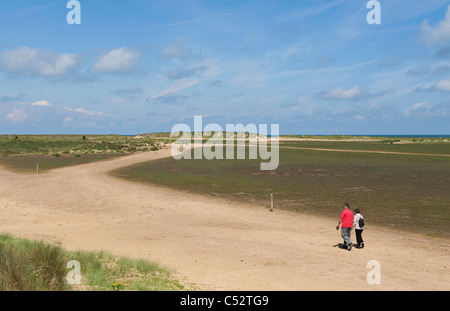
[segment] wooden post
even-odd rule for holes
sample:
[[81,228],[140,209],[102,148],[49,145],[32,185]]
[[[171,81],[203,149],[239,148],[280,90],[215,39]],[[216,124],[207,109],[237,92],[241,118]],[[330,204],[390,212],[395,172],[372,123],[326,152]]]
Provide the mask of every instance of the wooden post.
[[271,205],[270,212],[273,212],[273,194],[270,194],[271,200]]

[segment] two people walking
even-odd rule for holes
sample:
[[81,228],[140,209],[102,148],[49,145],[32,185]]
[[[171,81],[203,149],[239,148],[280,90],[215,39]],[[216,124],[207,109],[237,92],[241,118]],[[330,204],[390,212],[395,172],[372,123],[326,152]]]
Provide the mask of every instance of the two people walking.
[[344,208],[339,219],[338,224],[336,227],[337,231],[341,225],[341,235],[344,241],[344,248],[351,250],[353,246],[353,244],[350,238],[352,230],[354,227],[357,239],[357,243],[356,248],[364,248],[364,242],[362,236],[363,228],[359,225],[363,223],[359,221],[364,217],[360,214],[360,210],[358,209],[355,210],[355,216],[350,209],[350,205],[348,203],[344,203]]

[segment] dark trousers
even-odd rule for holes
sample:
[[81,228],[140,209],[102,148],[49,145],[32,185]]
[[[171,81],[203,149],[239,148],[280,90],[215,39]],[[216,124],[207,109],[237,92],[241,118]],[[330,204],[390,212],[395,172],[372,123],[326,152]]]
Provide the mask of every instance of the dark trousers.
[[355,229],[355,232],[357,241],[357,245],[360,246],[361,246],[361,245],[364,241],[363,242],[362,235],[363,229]]

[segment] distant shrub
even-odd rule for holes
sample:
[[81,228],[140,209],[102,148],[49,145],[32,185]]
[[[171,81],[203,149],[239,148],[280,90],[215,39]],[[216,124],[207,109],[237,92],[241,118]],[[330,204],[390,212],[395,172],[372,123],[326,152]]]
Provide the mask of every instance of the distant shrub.
[[400,142],[400,140],[398,139],[394,140],[383,140],[382,143],[385,144],[393,144],[395,142]]

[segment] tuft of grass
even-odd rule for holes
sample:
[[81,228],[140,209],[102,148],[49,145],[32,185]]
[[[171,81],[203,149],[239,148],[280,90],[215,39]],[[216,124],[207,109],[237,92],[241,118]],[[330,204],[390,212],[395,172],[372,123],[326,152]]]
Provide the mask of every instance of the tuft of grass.
[[[45,243],[41,241],[31,241],[14,237],[4,234],[0,236],[0,291],[69,291],[78,290],[101,291],[121,290],[142,291],[169,291],[195,289],[191,284],[184,285],[172,276],[172,271],[157,264],[140,259],[135,259],[124,257],[119,257],[103,251],[94,252],[80,251],[67,251],[59,246]],[[78,261],[80,265],[81,283],[72,285],[68,283],[67,278],[72,268],[67,268],[67,263],[73,260]]]
[[0,290],[7,291],[62,291],[68,289],[68,285],[65,280],[65,273],[66,255],[59,246],[48,245],[41,242],[31,242],[24,240],[13,238],[7,235],[0,235]]

